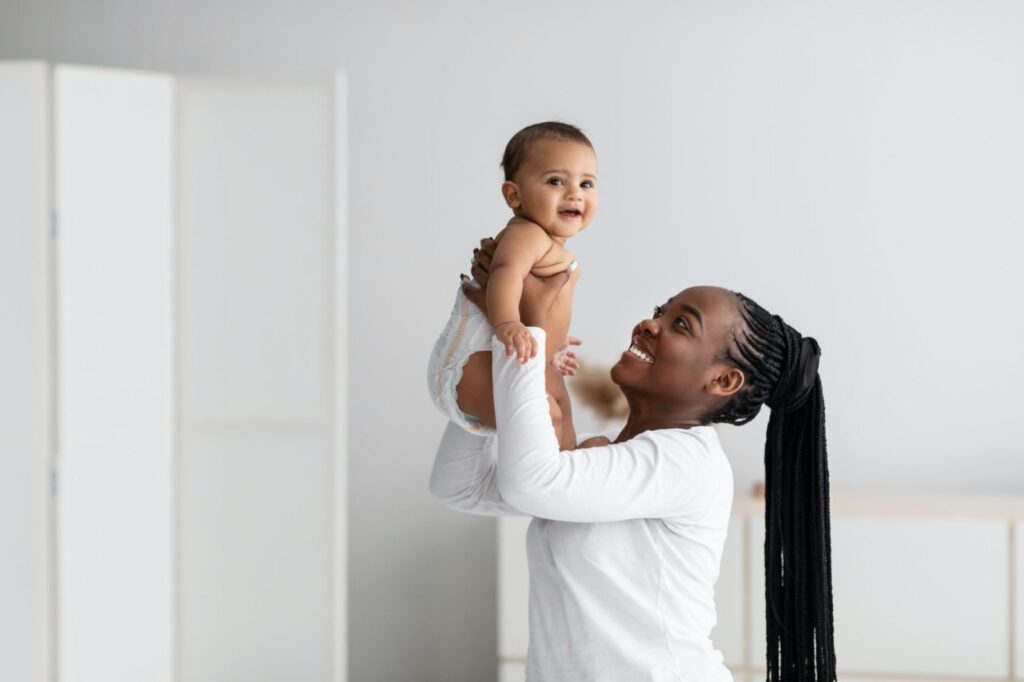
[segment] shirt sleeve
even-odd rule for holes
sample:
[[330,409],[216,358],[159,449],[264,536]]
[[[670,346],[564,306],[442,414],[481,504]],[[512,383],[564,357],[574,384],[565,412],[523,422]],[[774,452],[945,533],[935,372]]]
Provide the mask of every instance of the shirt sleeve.
[[530,327],[541,351],[525,364],[506,357],[504,345],[492,338],[492,366],[498,437],[497,483],[503,500],[530,515],[553,520],[577,522],[603,522],[646,518],[701,517],[712,504],[722,472],[704,429],[666,429],[647,432],[625,442],[606,446],[560,452],[550,417],[545,387],[544,329]]
[[484,437],[468,433],[455,423],[449,422],[440,442],[431,474],[429,486],[431,494],[455,510],[474,514],[496,516],[524,515],[502,499],[497,483],[496,448],[494,435]]

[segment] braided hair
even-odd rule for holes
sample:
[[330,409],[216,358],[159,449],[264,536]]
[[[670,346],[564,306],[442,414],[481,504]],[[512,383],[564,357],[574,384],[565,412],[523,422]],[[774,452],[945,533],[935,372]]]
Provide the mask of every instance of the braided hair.
[[765,541],[764,548],[768,682],[835,681],[829,495],[823,391],[817,369],[820,350],[814,338],[806,337],[744,295],[734,291],[743,322],[733,331],[733,341],[720,359],[741,369],[745,375],[744,385],[725,405],[705,418],[706,423],[746,424],[758,414],[763,403],[771,409],[765,448]]

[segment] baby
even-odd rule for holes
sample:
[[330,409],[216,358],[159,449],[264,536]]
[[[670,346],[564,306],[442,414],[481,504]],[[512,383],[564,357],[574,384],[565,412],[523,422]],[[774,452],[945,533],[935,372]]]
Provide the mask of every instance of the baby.
[[[515,215],[495,238],[497,245],[491,262],[486,293],[486,316],[459,288],[451,317],[433,349],[428,369],[428,383],[435,405],[450,419],[472,433],[492,433],[495,426],[491,370],[490,339],[493,333],[505,346],[509,357],[516,355],[523,362],[537,354],[536,342],[518,315],[526,276],[546,277],[569,270],[572,276],[558,294],[548,314],[545,329],[548,342],[546,357],[551,359],[566,340],[570,323],[573,291],[580,271],[566,245],[567,240],[589,225],[597,209],[596,156],[589,139],[576,127],[563,123],[550,122],[531,125],[515,134],[506,146],[502,162],[505,178],[500,190]],[[547,389],[552,418],[562,450],[576,448],[570,419],[562,420],[563,409],[552,396],[560,394],[560,379],[549,365]]]

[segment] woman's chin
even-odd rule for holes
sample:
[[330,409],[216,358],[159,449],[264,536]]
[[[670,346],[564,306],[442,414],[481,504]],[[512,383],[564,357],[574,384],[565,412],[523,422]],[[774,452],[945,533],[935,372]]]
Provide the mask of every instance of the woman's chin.
[[609,374],[612,382],[621,387],[623,385],[624,381],[628,383],[629,366],[621,359],[611,367]]

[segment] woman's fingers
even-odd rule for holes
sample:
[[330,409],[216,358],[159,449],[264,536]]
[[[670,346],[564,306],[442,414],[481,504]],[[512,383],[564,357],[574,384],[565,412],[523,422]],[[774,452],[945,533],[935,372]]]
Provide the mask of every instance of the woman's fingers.
[[470,271],[471,275],[481,288],[485,289],[488,281],[489,275],[488,269],[480,264],[479,261],[474,260]]
[[465,296],[482,311],[486,314],[486,293],[483,288],[476,284],[469,278],[465,274],[461,274],[460,277],[462,289]]
[[495,252],[497,244],[495,240],[491,237],[486,237],[480,240],[480,245],[479,250],[486,259],[487,263],[489,263]]
[[482,264],[488,271],[496,248],[496,244],[492,238],[486,238],[480,241],[481,245],[478,249],[474,249],[474,256],[478,262]]
[[471,276],[480,284],[482,288],[486,289],[490,269],[496,244],[492,238],[488,237],[480,240],[480,247],[473,250],[473,257],[471,263]]
[[489,270],[496,244],[492,238],[487,237],[480,240],[480,247],[473,250],[473,255],[471,260],[470,277],[460,274],[462,288],[467,298],[486,314],[486,288],[489,275]]

